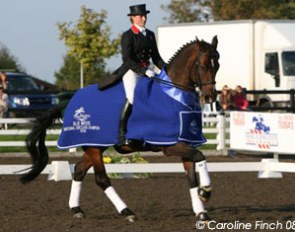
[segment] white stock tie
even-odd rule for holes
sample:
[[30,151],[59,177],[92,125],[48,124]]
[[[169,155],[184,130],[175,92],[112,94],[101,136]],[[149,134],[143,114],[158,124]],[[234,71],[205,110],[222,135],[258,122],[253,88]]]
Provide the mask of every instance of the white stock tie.
[[146,29],[144,27],[141,32],[145,37],[146,35]]

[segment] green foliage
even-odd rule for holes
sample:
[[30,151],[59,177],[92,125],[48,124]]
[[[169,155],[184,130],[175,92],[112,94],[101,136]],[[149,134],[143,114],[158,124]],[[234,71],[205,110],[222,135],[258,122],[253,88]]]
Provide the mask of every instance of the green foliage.
[[23,72],[25,71],[23,67],[19,64],[16,58],[12,55],[10,53],[9,49],[5,46],[0,44],[0,70],[13,70],[19,72]]
[[74,90],[78,89],[80,84],[79,80],[80,76],[80,64],[73,56],[67,55],[64,57],[64,64],[59,71],[60,72],[55,72],[56,81],[56,85],[58,85],[61,89],[68,90]]
[[214,17],[217,20],[229,20],[252,19],[295,19],[295,0],[266,0],[262,1],[252,0],[212,0],[209,5],[210,5],[213,11]]
[[72,22],[66,23],[59,23],[57,24],[60,31],[60,39],[64,40],[67,47],[69,55],[76,57],[79,62],[85,67],[89,67],[98,63],[104,66],[105,59],[110,57],[118,52],[118,49],[120,41],[119,37],[115,39],[111,40],[110,37],[110,27],[105,26],[105,20],[107,16],[107,12],[103,10],[99,13],[97,13],[90,9],[84,8],[86,7],[82,5],[80,18],[74,26]]
[[[108,156],[105,156],[103,159],[105,164],[114,163],[126,164],[133,163],[148,163],[148,161],[143,158],[138,151],[137,153],[135,153],[129,158],[120,154],[116,153],[114,153]],[[146,178],[150,176],[150,174],[148,173],[134,173],[127,176],[131,177],[132,176],[134,178]],[[113,179],[124,178],[124,175],[120,173],[109,173],[108,176]]]
[[[80,63],[75,57],[68,54],[64,58],[64,64],[59,71],[54,74],[56,78],[56,83],[61,89],[66,90],[77,90],[80,86]],[[104,71],[104,67],[99,63],[94,63],[93,65],[88,67],[84,69],[84,83],[85,85],[89,85],[95,83],[96,83],[98,78],[104,75],[108,75]]]
[[206,0],[171,0],[171,3],[167,5],[161,5],[161,8],[167,12],[171,14],[170,15],[168,19],[169,23],[181,23],[190,22],[201,21],[202,15],[201,9],[204,5],[205,7]]
[[176,23],[191,22],[202,21],[204,18],[204,10],[207,5],[212,11],[211,19],[213,17],[215,21],[220,20],[231,20],[254,19],[295,19],[295,0],[259,0],[261,1],[253,0],[173,0],[167,5],[162,5],[161,8],[170,13],[169,19],[169,23]]
[[82,6],[81,9],[81,14],[79,20],[74,24],[73,22],[63,23],[57,23],[60,33],[60,39],[64,40],[65,44],[68,49],[68,53],[64,58],[64,65],[55,76],[57,80],[56,83],[64,89],[73,90],[78,89],[80,85],[80,67],[82,64],[84,75],[84,84],[87,85],[97,82],[97,78],[107,74],[105,72],[105,60],[118,53],[120,41],[120,36],[114,39],[111,39],[111,32],[110,27],[106,25],[107,12],[103,10],[99,13],[93,11]]

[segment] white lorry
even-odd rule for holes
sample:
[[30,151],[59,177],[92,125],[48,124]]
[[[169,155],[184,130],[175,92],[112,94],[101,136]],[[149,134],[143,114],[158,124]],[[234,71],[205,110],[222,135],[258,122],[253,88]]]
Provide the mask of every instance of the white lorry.
[[[208,23],[194,23],[176,24],[159,26],[157,30],[159,51],[164,60],[168,61],[180,47],[196,38],[210,42],[214,35],[218,35],[218,50],[220,54],[220,68],[216,76],[217,88],[220,91],[223,85],[227,85],[234,89],[236,85],[240,85],[248,90],[286,90],[295,89],[295,20],[241,20],[239,21],[223,21]],[[261,106],[287,105],[290,101],[290,96],[287,94],[257,94],[248,96],[250,100]]]

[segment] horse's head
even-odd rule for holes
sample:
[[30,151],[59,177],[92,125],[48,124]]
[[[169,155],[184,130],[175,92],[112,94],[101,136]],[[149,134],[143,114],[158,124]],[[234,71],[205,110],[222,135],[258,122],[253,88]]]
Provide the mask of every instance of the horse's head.
[[212,38],[212,43],[210,44],[202,40],[201,42],[197,37],[196,40],[189,43],[185,45],[180,49],[176,53],[171,59],[167,68],[167,73],[171,78],[172,82],[177,86],[189,90],[195,90],[200,91],[201,103],[213,103],[216,99],[217,93],[215,87],[215,77],[219,67],[219,54],[217,51],[217,38],[216,36]]
[[206,103],[213,103],[216,99],[217,93],[215,87],[215,82],[216,84],[215,77],[217,72],[219,68],[219,54],[217,51],[217,42],[218,44],[217,36],[214,36],[212,40],[211,44],[204,41],[200,41],[196,39],[197,52],[194,64],[191,70],[190,77],[191,81],[195,84],[196,88],[200,91],[201,102]]

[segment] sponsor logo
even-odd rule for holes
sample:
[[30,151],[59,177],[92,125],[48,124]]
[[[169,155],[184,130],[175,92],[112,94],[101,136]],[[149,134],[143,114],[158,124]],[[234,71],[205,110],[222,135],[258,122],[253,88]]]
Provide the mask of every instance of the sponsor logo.
[[84,107],[81,107],[76,110],[73,116],[73,122],[72,126],[64,127],[64,131],[80,131],[80,133],[86,133],[88,129],[89,130],[100,130],[100,126],[91,124],[91,116],[85,112],[85,111]]
[[271,129],[271,127],[267,125],[268,124],[264,122],[264,118],[260,115],[259,116],[255,116],[252,118],[252,122],[255,126],[247,133],[246,134],[246,144],[250,145],[254,145],[262,149],[271,149],[269,148],[274,147],[278,146],[278,139],[277,134],[270,133]]
[[198,126],[196,120],[193,120],[190,124],[189,129],[190,133],[194,135],[197,135],[198,133]]

